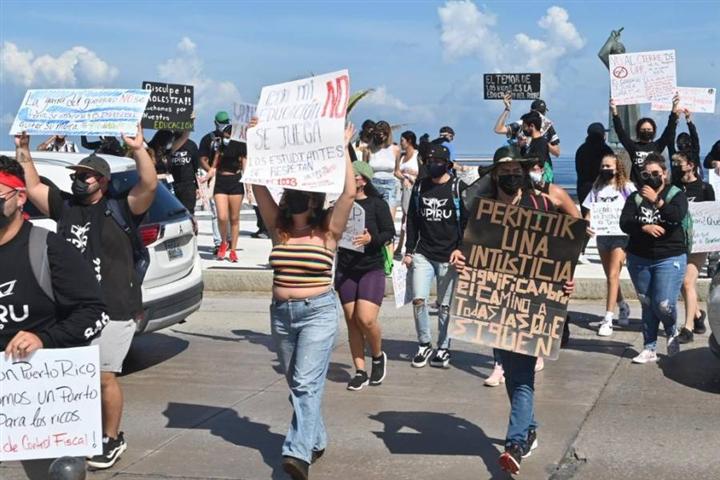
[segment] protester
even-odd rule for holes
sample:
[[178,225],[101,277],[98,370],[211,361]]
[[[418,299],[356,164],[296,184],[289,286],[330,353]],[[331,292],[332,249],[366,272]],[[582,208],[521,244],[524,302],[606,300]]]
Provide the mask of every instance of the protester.
[[123,394],[116,377],[122,370],[122,364],[129,349],[136,328],[135,317],[142,312],[141,279],[135,268],[141,242],[137,234],[137,227],[154,199],[157,186],[157,177],[154,166],[144,147],[142,131],[139,126],[135,137],[123,136],[123,140],[133,152],[139,179],[126,195],[117,198],[109,193],[111,171],[108,164],[103,158],[93,154],[68,168],[72,170],[72,196],[67,196],[55,186],[49,187],[41,182],[28,150],[24,149],[18,155],[25,170],[29,198],[38,210],[57,222],[59,234],[78,249],[93,268],[100,285],[110,320],[99,338],[93,342],[100,346],[102,415],[103,419],[103,453],[89,460],[88,465],[96,469],[112,468],[127,447],[123,433],[119,429],[123,406]]
[[153,137],[147,144],[146,151],[150,157],[154,165],[158,180],[163,185],[174,195],[173,182],[173,178],[169,171],[168,163],[169,153],[172,147],[173,141],[173,136],[171,131],[167,130],[158,130]]
[[631,194],[625,203],[620,220],[620,227],[629,237],[627,248],[628,270],[642,307],[644,350],[631,361],[641,364],[657,361],[656,347],[658,327],[662,322],[667,336],[667,354],[670,358],[680,351],[675,322],[677,314],[676,304],[686,270],[688,243],[683,223],[688,212],[688,204],[686,194],[670,184],[666,164],[661,154],[651,152],[644,160],[640,179],[643,183],[640,190]]
[[69,153],[78,153],[79,151],[76,145],[72,142],[66,139],[66,135],[53,135],[37,146],[37,151],[45,151]]
[[[365,212],[365,229],[363,234],[354,237],[353,244],[364,248],[361,252],[339,247],[335,279],[335,289],[339,295],[347,324],[350,348],[356,372],[346,389],[356,391],[367,385],[379,385],[385,380],[387,356],[382,350],[381,329],[378,320],[379,311],[385,294],[385,279],[383,249],[388,242],[392,241],[395,234],[394,222],[390,216],[388,206],[371,183],[374,172],[368,163],[356,160],[352,165],[354,171],[357,190],[356,203],[362,207]],[[369,345],[372,358],[372,370],[369,378],[365,368],[365,343]]]
[[[535,418],[534,399],[534,385],[537,357],[530,356],[503,350],[497,350],[505,371],[505,383],[511,407],[504,451],[498,459],[502,469],[513,474],[519,473],[522,459],[528,457],[537,446],[537,431],[538,425]],[[553,205],[546,196],[539,194],[529,187],[528,177],[522,163],[528,160],[522,157],[516,146],[504,146],[495,152],[491,171],[492,187],[491,198],[509,204],[532,208],[537,210],[554,211]],[[460,272],[465,266],[465,257],[460,253],[453,258],[453,266]],[[565,293],[569,295],[574,289],[574,281],[567,281],[564,287]]]
[[[630,306],[623,298],[619,277],[625,260],[625,248],[627,244],[627,236],[623,235],[611,236],[601,235],[596,238],[597,246],[607,283],[606,304],[606,312],[598,330],[598,336],[610,336],[613,332],[613,321],[615,305],[619,307],[618,324],[622,326],[629,325]],[[592,205],[596,203],[606,204],[611,203],[624,206],[627,199],[636,189],[633,183],[629,181],[624,165],[615,154],[611,153],[603,156],[598,176],[593,185],[591,192],[585,197],[582,206],[586,210],[585,219],[590,223]]]
[[94,142],[88,141],[87,136],[82,135],[81,138],[81,144],[83,148],[91,150],[97,154],[103,154],[119,156],[124,156],[125,152],[120,142],[115,137],[109,136],[99,136],[99,140]]
[[[229,261],[235,263],[239,260],[236,252],[239,233],[239,222],[243,196],[245,192],[242,180],[242,172],[245,168],[247,149],[245,142],[231,141],[228,145],[215,153],[216,157],[213,163],[214,167],[208,173],[208,177],[216,176],[213,195],[217,212],[218,226],[221,239],[230,237],[230,244],[222,240],[217,255],[217,260],[223,260],[229,248]],[[231,232],[226,231],[229,223]]]
[[398,169],[400,157],[400,149],[397,145],[393,144],[391,127],[386,121],[380,121],[375,124],[372,135],[372,140],[367,151],[364,158],[370,165],[375,173],[372,183],[381,195],[384,201],[388,204],[391,215],[394,220],[399,201],[399,190],[400,190],[399,179],[394,175]]
[[455,149],[453,143],[455,137],[455,133],[453,129],[449,126],[442,126],[439,131],[439,139],[441,139],[444,146],[448,149],[450,157],[450,163],[453,164],[456,160]]
[[[587,197],[598,177],[602,160],[608,155],[613,155],[614,152],[606,142],[606,130],[602,123],[597,122],[589,125],[587,129],[587,136],[585,141],[577,150],[575,156],[575,168],[577,176],[576,187],[577,198],[581,201]],[[581,212],[584,217],[588,212],[588,208],[581,206]]]
[[191,131],[173,132],[172,143],[169,154],[168,161],[168,173],[173,177],[173,190],[175,195],[190,214],[194,216],[197,199],[198,186],[196,177],[199,166],[198,146],[189,137]]
[[[425,143],[419,154],[427,164],[428,177],[418,180],[413,188],[407,216],[407,238],[403,263],[412,270],[413,311],[419,347],[412,361],[412,367],[420,368],[426,365],[431,356],[430,364],[435,367],[448,368],[451,356],[448,334],[449,313],[458,273],[449,266],[460,253],[465,220],[464,207],[460,191],[464,184],[449,174],[449,152],[445,146],[429,143]],[[437,350],[433,356],[429,320],[428,301],[431,283],[434,278],[437,284],[437,297],[439,305]]]
[[719,176],[720,174],[720,139],[714,143],[709,153],[705,157],[703,166],[707,169],[714,169]]
[[628,136],[620,118],[614,100],[610,98],[610,106],[613,117],[613,125],[619,140],[630,156],[631,166],[630,180],[640,189],[645,183],[640,179],[645,158],[651,153],[661,154],[664,150],[674,142],[674,133],[678,115],[679,98],[676,94],[672,101],[672,110],[669,116],[667,125],[661,136],[657,141],[653,140],[657,131],[656,121],[647,117],[641,118],[636,122],[635,131],[637,140],[633,140]]
[[[508,138],[508,142],[512,144],[517,144],[520,148],[525,147],[528,140],[524,135],[522,131],[522,120],[517,121],[507,124],[506,123],[511,110],[512,98],[510,93],[506,93],[503,98],[504,109],[496,123],[494,131],[497,134],[504,135]],[[546,116],[547,111],[547,107],[544,101],[539,99],[532,102],[531,107],[531,111],[535,111],[539,113],[541,117],[541,130],[548,143],[548,150],[554,157],[559,157],[560,153],[560,141],[553,124]]]
[[[705,324],[706,312],[699,308],[696,284],[701,270],[707,259],[707,253],[694,253],[688,251],[687,268],[681,291],[683,296],[685,307],[685,322],[678,336],[678,340],[681,344],[693,342],[693,333],[701,334],[706,332]],[[693,161],[692,150],[688,153],[675,153],[672,158],[674,171],[678,173],[673,177],[673,184],[684,192],[689,202],[698,202],[715,201],[715,193],[713,187],[698,177],[699,155]]]
[[402,187],[401,204],[402,212],[401,229],[397,246],[394,253],[395,260],[402,260],[402,250],[405,238],[407,214],[413,186],[419,174],[418,151],[418,147],[416,137],[414,132],[408,130],[401,134],[401,146],[402,154],[396,176],[401,177]]
[[543,134],[541,129],[542,125],[542,119],[540,114],[536,111],[531,111],[521,117],[522,121],[523,135],[530,140],[524,150],[524,156],[537,159],[543,163],[543,180],[547,183],[553,183],[554,179],[553,166],[550,156],[549,143]]
[[[273,236],[273,248],[270,255],[270,263],[273,270],[273,297],[270,310],[272,334],[290,391],[290,397],[294,412],[292,421],[282,449],[284,470],[295,480],[308,478],[310,464],[322,456],[328,442],[321,411],[321,405],[326,376],[338,329],[338,311],[337,300],[331,287],[333,263],[338,243],[346,226],[356,195],[356,182],[348,148],[346,148],[344,190],[331,209],[323,210],[325,194],[286,189],[278,206],[265,186],[253,185],[254,194],[265,222]],[[351,124],[345,129],[345,145],[349,144],[354,132]],[[250,121],[250,127],[257,125],[257,119]]]
[[[677,153],[683,153],[697,168],[696,174],[699,178],[703,178],[702,174],[700,154],[700,144],[697,129],[692,119],[692,114],[688,109],[684,109],[683,112],[688,130],[688,132],[681,132],[677,137],[675,144],[671,143],[668,146],[668,153],[670,158]],[[670,171],[675,172],[674,168]]]

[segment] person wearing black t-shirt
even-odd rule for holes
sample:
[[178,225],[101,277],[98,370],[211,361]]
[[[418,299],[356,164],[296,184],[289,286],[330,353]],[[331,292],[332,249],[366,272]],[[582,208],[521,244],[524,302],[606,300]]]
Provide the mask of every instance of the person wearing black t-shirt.
[[656,351],[659,324],[663,324],[667,338],[667,356],[671,357],[678,353],[680,348],[677,336],[676,318],[677,314],[676,305],[686,271],[688,246],[682,222],[688,212],[688,202],[685,193],[669,184],[668,168],[662,156],[653,152],[645,158],[640,178],[644,182],[640,190],[632,193],[626,200],[620,219],[620,227],[629,237],[627,247],[627,268],[639,298],[644,299],[641,303],[643,327],[644,350],[631,361],[641,364],[658,362]]
[[[108,194],[111,172],[108,163],[102,158],[93,154],[68,168],[72,170],[72,196],[68,196],[55,187],[49,187],[41,182],[28,150],[17,152],[25,171],[29,198],[38,210],[58,222],[58,234],[78,249],[93,270],[100,285],[110,321],[97,341],[100,347],[103,430],[103,453],[92,458],[87,464],[98,469],[111,468],[128,446],[119,430],[123,404],[122,391],[115,375],[121,371],[135,331],[135,318],[142,310],[141,282],[134,268],[133,241],[138,242],[137,227],[154,200],[157,183],[157,175],[152,161],[144,147],[142,131],[139,126],[134,137],[123,136],[123,140],[133,153],[139,179],[127,195],[112,199]],[[115,219],[115,212],[121,215],[130,232],[126,232]]]
[[[684,299],[686,316],[685,324],[679,334],[678,339],[681,344],[692,342],[694,333],[702,334],[706,331],[705,322],[706,312],[699,308],[696,287],[698,276],[708,257],[707,253],[695,253],[689,252],[686,272],[681,291]],[[672,156],[673,166],[673,184],[685,192],[688,202],[698,202],[715,201],[715,193],[713,187],[699,178],[697,174],[699,166],[699,156],[692,157],[685,153],[677,153]]]
[[540,114],[536,111],[531,111],[521,117],[523,128],[523,134],[531,140],[523,152],[525,157],[534,158],[543,164],[543,181],[548,184],[553,183],[554,179],[553,167],[550,155],[549,144],[547,138],[541,133],[542,120]]
[[[238,260],[236,251],[239,232],[239,219],[242,202],[245,191],[242,181],[242,171],[244,170],[247,153],[246,142],[231,141],[221,149],[216,152],[213,167],[208,173],[208,177],[215,178],[213,197],[217,213],[217,220],[221,240],[230,237],[230,243],[222,240],[217,253],[217,260],[223,260],[229,248],[229,260],[235,264]],[[228,232],[228,223],[230,227],[230,232]]]
[[175,195],[192,216],[194,214],[198,189],[196,176],[199,165],[198,147],[189,137],[191,131],[173,132],[173,142],[167,157],[167,161],[168,173],[173,177],[173,187]]
[[[387,204],[371,182],[374,172],[368,162],[356,161],[352,163],[357,189],[355,201],[365,212],[365,232],[353,238],[353,244],[358,247],[362,247],[362,252],[340,247],[338,251],[335,281],[335,288],[339,295],[346,319],[351,353],[356,371],[355,375],[348,384],[347,390],[360,390],[367,384],[380,385],[386,376],[386,366],[387,356],[382,350],[381,329],[378,320],[378,316],[385,292],[385,278],[383,249],[395,236],[395,227]],[[372,370],[369,378],[365,366],[365,342],[369,345],[372,358]]]
[[585,141],[577,150],[575,156],[575,167],[577,176],[576,183],[576,189],[577,197],[581,205],[581,212],[584,218],[590,210],[582,206],[582,202],[593,189],[593,185],[599,174],[603,158],[609,155],[614,155],[614,152],[606,142],[606,137],[605,128],[602,123],[597,122],[589,125],[587,129],[587,136]]

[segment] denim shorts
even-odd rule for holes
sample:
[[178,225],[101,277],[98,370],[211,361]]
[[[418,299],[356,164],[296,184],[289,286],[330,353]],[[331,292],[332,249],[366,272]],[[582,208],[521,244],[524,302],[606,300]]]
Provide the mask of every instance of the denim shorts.
[[598,250],[609,251],[618,248],[626,248],[628,241],[628,237],[621,235],[617,235],[615,236],[600,236],[596,238],[596,242]]
[[396,208],[400,202],[399,193],[400,187],[399,180],[395,178],[380,178],[376,177],[371,180],[373,185],[378,191],[383,199],[389,206],[392,209]]

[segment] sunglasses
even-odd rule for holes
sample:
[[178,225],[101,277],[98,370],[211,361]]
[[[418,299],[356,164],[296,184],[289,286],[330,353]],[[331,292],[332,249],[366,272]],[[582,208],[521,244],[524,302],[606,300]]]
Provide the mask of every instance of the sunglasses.
[[641,178],[646,179],[648,179],[652,177],[660,177],[662,173],[658,171],[655,171],[651,172],[642,172],[641,174]]
[[79,172],[77,173],[70,174],[71,181],[72,180],[76,180],[85,181],[89,178],[98,178],[98,175],[92,173],[84,172]]

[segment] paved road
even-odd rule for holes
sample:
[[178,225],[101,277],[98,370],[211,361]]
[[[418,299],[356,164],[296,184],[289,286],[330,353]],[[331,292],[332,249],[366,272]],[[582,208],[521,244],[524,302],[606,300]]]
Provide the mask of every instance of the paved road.
[[[286,388],[269,336],[267,298],[212,296],[187,323],[136,340],[123,377],[127,403],[124,425],[130,449],[112,471],[89,474],[88,479],[285,479],[277,469],[282,441],[291,415]],[[574,303],[573,341],[556,362],[547,362],[546,370],[538,375],[536,398],[540,447],[522,466],[521,479],[720,479],[720,365],[708,351],[704,335],[672,361],[643,366],[629,364],[641,341],[638,323],[608,339],[599,339],[591,328],[603,310],[597,305]],[[386,384],[351,393],[344,388],[352,371],[343,327],[332,359],[324,407],[331,442],[326,455],[311,471],[312,479],[398,479],[441,478],[445,480],[508,478],[496,467],[505,431],[509,406],[503,388],[484,388],[481,381],[490,373],[492,360],[489,350],[456,341],[451,370],[411,369],[408,358],[416,349],[410,308],[397,310],[388,302],[381,311],[390,363]],[[27,478],[15,463],[0,466],[0,479],[11,480]],[[633,317],[640,313],[635,303]]]

